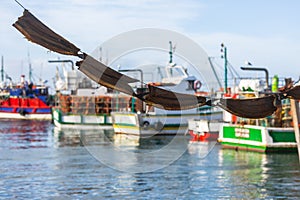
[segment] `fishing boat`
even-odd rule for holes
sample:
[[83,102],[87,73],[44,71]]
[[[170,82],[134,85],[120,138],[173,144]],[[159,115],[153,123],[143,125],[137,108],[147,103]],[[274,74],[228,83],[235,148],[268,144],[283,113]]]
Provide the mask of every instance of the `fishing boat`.
[[[106,87],[100,86],[88,79],[81,73],[75,70],[73,66],[73,62],[69,60],[58,60],[56,61],[48,61],[52,63],[58,62],[62,64],[61,71],[57,66],[56,75],[56,87],[55,104],[52,111],[53,122],[58,129],[78,129],[82,130],[99,129],[112,129],[112,125],[111,112],[121,110],[131,110],[131,97],[127,95],[119,94],[107,89]],[[66,62],[71,63],[71,71],[65,64]]]
[[[163,134],[175,134],[179,131],[180,134],[185,134],[187,126],[187,119],[192,118],[207,119],[216,118],[221,118],[222,112],[219,110],[212,112],[205,109],[194,108],[184,113],[181,111],[168,111],[168,115],[164,109],[155,108],[155,107],[148,108],[147,113],[145,112],[146,106],[142,101],[129,95],[111,91],[104,87],[95,85],[77,72],[75,70],[64,72],[64,77],[56,77],[60,86],[57,90],[55,105],[52,110],[54,124],[58,127],[64,129],[97,129],[100,127],[104,129],[110,129],[113,127],[116,133],[121,133],[139,135],[136,131],[140,124],[143,128],[143,135],[149,134],[157,131],[163,128]],[[162,83],[152,83],[157,85],[160,84],[168,88],[172,87],[184,89],[190,88],[191,93],[195,92],[193,86],[197,87],[195,81],[197,81],[195,77],[188,76],[185,69],[181,66],[169,65],[166,69],[179,70],[183,73],[182,77],[165,78]],[[67,88],[60,87],[62,85],[67,85]],[[62,80],[68,84],[61,84]],[[181,82],[179,78],[183,79]],[[72,81],[72,79],[77,81]]]
[[[292,116],[290,99],[284,99],[277,103],[275,112],[264,118],[258,118],[238,117],[231,113],[227,113],[227,119],[230,123],[221,123],[218,141],[221,143],[222,147],[231,149],[261,152],[290,152],[297,151],[297,145],[293,123],[293,118]],[[241,89],[237,98],[244,99],[257,98],[267,91],[263,90],[258,90],[258,88],[250,87],[258,84],[248,79],[249,84],[247,87],[239,88]],[[274,94],[278,93],[278,77],[274,76],[274,81],[272,85]],[[251,112],[263,112],[263,107],[267,107],[267,104],[262,104]],[[295,102],[299,105],[299,101]],[[271,99],[271,104],[273,104]]]
[[211,120],[198,120],[192,119],[188,121],[188,131],[191,137],[190,142],[202,142],[217,141],[217,140],[219,136],[219,126],[221,125],[221,121]]
[[[8,83],[3,80],[2,81],[0,92],[0,118],[13,119],[30,119],[47,120],[51,120],[51,100],[52,98],[48,91],[49,88],[44,83],[36,84],[31,83],[33,82],[28,83],[25,79],[25,75],[22,75],[19,83],[13,83],[10,78],[10,82]],[[2,74],[2,79],[4,77]]]
[[[215,120],[222,119],[222,110],[217,108],[213,108],[209,106],[192,107],[185,110],[168,110],[168,108],[158,105],[152,106],[146,105],[138,99],[136,99],[137,104],[136,109],[132,112],[112,112],[112,120],[115,133],[141,136],[166,135],[185,135],[187,132],[188,120],[192,119]],[[175,95],[176,99],[179,103],[179,107],[186,104],[195,105],[197,104],[197,98],[205,98],[208,96],[213,99],[214,94],[208,92],[204,92],[200,90],[202,83],[195,76],[189,75],[187,69],[182,66],[172,62],[172,51],[173,49],[171,41],[170,44],[170,61],[166,66],[159,70],[160,74],[164,70],[166,75],[158,82],[148,82],[147,85],[154,86],[160,89],[156,91],[157,96],[161,95],[162,99],[167,99],[169,95],[163,92],[168,91],[177,92],[183,94],[191,95],[195,99],[190,102],[179,95]]]
[[0,93],[0,118],[9,119],[29,119],[48,120],[52,120],[51,111],[52,97],[49,93],[49,87],[45,85],[47,81],[40,80],[39,83],[33,83],[31,62],[29,65],[29,79],[27,80],[25,79],[25,75],[21,75],[20,81],[16,83],[12,81],[12,78],[5,72],[4,67],[4,60],[2,55],[1,62],[1,70]]
[[188,120],[195,119],[201,120],[211,121],[213,118],[217,120],[222,118],[222,111],[218,110],[208,113],[203,113],[198,109],[194,109],[186,111],[181,112],[177,111],[167,111],[156,108],[153,108],[152,112],[143,113],[141,112],[113,112],[112,115],[113,126],[116,133],[136,135],[141,136],[164,135],[183,135],[187,134]]
[[242,150],[262,152],[290,152],[297,151],[297,145],[295,137],[295,133],[293,128],[281,127],[266,127],[259,124],[257,125],[241,125],[227,124],[223,124],[221,127],[219,141],[222,145],[223,148],[228,148],[238,150]]
[[121,107],[126,110],[130,109],[131,105],[130,97],[120,95],[116,98],[114,94],[101,94],[95,96],[93,95],[63,95],[59,94],[56,98],[56,105],[53,109],[52,113],[53,115],[53,122],[58,128],[65,129],[112,129],[112,121],[111,112],[113,111],[120,110]]

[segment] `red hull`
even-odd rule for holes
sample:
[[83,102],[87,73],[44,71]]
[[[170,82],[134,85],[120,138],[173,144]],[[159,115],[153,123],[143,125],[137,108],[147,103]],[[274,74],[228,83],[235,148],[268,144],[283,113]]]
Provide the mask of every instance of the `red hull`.
[[27,98],[13,97],[9,97],[1,102],[0,105],[0,112],[11,113],[30,114],[44,114],[51,113],[51,107],[49,106],[40,99],[38,98]]
[[206,132],[199,134],[201,133],[194,133],[194,131],[193,130],[189,130],[190,136],[191,134],[191,140],[189,141],[196,142],[201,142],[206,141],[204,142],[213,141],[217,141],[219,135],[218,132]]

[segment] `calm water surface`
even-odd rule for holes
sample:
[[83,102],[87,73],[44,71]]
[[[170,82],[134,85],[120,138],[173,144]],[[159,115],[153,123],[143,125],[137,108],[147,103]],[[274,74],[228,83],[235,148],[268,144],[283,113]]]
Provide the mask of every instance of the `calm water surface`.
[[[205,143],[195,144],[188,144],[184,138],[176,142],[179,150],[172,148],[169,155],[176,155],[186,144],[186,150],[171,164],[164,163],[164,155],[156,157],[147,153],[154,150],[158,155],[162,151],[155,151],[167,145],[171,139],[161,138],[141,141],[124,139],[117,137],[109,131],[57,131],[50,122],[44,122],[1,120],[0,127],[0,199],[278,199],[300,199],[300,167],[297,154],[275,154],[267,155],[256,153],[237,152],[230,150],[222,150],[219,145]],[[162,168],[146,173],[139,173],[125,172],[138,166],[142,168],[151,166],[156,162],[165,164]],[[104,158],[111,158],[111,163],[99,161],[98,155],[91,153],[95,147],[101,148]],[[116,155],[102,150],[109,149],[112,142],[123,153]],[[132,152],[144,155],[144,157],[130,157]],[[133,162],[135,167],[130,168]],[[115,168],[126,170],[121,171]],[[147,159],[148,154],[151,159]]]

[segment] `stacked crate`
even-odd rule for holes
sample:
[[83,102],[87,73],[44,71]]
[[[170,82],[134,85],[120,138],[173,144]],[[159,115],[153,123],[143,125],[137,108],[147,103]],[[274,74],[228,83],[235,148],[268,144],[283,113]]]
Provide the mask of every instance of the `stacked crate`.
[[69,113],[71,110],[71,106],[70,108],[71,103],[71,99],[69,95],[60,95],[59,97],[58,95],[58,100],[56,101],[57,103],[57,107],[64,113]]
[[110,96],[106,95],[100,96],[86,96],[64,95],[60,95],[59,97],[58,106],[63,113],[71,113],[76,115],[79,114],[89,115],[94,114],[109,114],[113,111],[124,112],[134,112],[142,108],[138,108],[136,99],[128,96]]

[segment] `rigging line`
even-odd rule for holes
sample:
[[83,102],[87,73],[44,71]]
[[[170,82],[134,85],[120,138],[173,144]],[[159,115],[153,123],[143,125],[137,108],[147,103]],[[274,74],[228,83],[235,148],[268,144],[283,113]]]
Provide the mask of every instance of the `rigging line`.
[[216,78],[220,88],[221,86],[222,88],[222,85],[219,78],[217,73],[212,62],[211,57],[208,57],[208,59],[214,74]]
[[224,70],[223,69],[223,67],[215,61],[214,62],[215,58],[214,57],[210,57],[210,61],[212,62],[215,67],[216,65],[216,68],[214,69],[219,69],[215,71],[220,75],[220,71]]
[[231,73],[232,77],[235,77],[237,75],[237,77],[240,77],[236,74],[231,64],[230,63],[228,68],[230,72],[230,75]]
[[[231,76],[233,77],[238,76],[236,77],[240,78],[240,76],[229,61],[228,60],[229,69],[228,67]],[[220,71],[224,70],[224,67],[218,63],[216,62],[214,62],[214,65],[218,67]]]
[[231,70],[233,70],[233,71],[238,78],[240,78],[240,75],[239,74],[230,62],[228,62],[230,66]]
[[27,10],[21,3],[16,0],[14,1],[25,10]]

